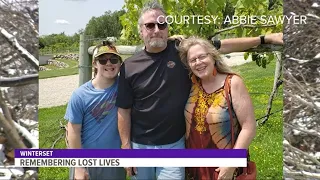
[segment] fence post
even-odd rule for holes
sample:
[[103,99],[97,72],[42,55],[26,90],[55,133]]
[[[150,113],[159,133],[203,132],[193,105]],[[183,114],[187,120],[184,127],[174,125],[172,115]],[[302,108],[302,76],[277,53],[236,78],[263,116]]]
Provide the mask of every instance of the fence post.
[[91,79],[92,77],[92,57],[91,59],[88,53],[89,44],[89,40],[88,42],[85,37],[86,37],[84,33],[82,33],[81,35],[80,33],[80,37],[79,62],[79,86],[80,86]]

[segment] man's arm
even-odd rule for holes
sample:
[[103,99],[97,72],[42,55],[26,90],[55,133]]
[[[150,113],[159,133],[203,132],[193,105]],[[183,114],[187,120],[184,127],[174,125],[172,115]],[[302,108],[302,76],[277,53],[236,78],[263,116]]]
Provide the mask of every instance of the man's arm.
[[121,147],[123,149],[131,149],[131,143],[130,145],[131,139],[130,135],[131,131],[131,108],[129,109],[118,108],[118,128],[122,144]]
[[120,69],[120,74],[118,88],[118,92],[116,102],[116,104],[115,104],[118,108],[118,129],[122,144],[121,148],[124,149],[130,149],[131,147],[131,108],[133,104],[133,92],[130,81],[126,78],[125,65],[125,63],[123,63]]
[[73,149],[81,149],[81,131],[82,125],[80,124],[73,124],[69,122],[68,121],[67,128],[67,132],[68,148]]
[[[122,145],[121,146],[122,149],[131,149],[131,135],[130,137],[131,131],[131,108],[128,109],[118,108],[118,128]],[[132,176],[136,174],[137,174],[137,168],[135,167],[125,167],[126,173],[127,171],[127,176]]]
[[73,92],[69,100],[64,118],[68,121],[67,126],[66,138],[68,142],[68,147],[66,148],[75,149],[81,149],[82,147],[81,142],[81,138],[82,124],[84,115],[83,110],[83,102],[78,93],[74,92]]
[[[242,38],[234,38],[221,40],[221,45],[220,49],[218,49],[219,52],[223,54],[227,54],[233,52],[242,52],[248,49],[252,48],[261,44],[261,40],[260,37],[246,37]],[[283,43],[283,33],[275,33],[271,34],[265,35],[264,41],[265,39],[265,44],[277,44],[282,45]]]
[[[68,148],[71,149],[81,149],[81,134],[82,124],[73,124],[70,122],[68,122],[67,127],[67,132]],[[78,180],[89,180],[89,176],[87,170],[83,167],[76,167],[74,170],[74,175],[73,179]]]
[[[82,129],[82,125],[84,114],[83,107],[83,102],[80,97],[77,93],[73,92],[71,97],[68,103],[65,116],[64,119],[68,120],[67,127],[66,137],[68,146],[67,148],[72,149],[80,149],[82,148],[81,137]],[[75,169],[74,167],[74,171],[72,174],[72,179],[77,180],[89,180],[89,176],[87,171],[86,168],[80,167],[76,167]]]

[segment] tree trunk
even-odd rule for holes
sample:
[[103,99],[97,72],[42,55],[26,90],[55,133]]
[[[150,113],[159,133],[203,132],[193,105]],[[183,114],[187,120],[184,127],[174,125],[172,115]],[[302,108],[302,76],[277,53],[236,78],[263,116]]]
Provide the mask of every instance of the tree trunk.
[[281,53],[276,52],[276,65],[274,79],[273,89],[269,98],[267,109],[267,111],[265,117],[261,123],[262,126],[268,119],[272,108],[272,105],[273,99],[278,89],[278,88],[282,83],[281,79],[280,81],[282,70],[282,60]]

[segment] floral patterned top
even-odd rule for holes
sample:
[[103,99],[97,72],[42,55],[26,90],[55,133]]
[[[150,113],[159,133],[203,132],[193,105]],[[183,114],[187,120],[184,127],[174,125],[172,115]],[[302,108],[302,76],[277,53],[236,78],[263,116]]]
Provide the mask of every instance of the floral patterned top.
[[[190,95],[185,108],[186,130],[186,148],[191,149],[228,149],[233,148],[233,143],[235,142],[240,131],[240,126],[233,110],[233,121],[232,123],[234,131],[234,142],[231,142],[232,138],[231,133],[231,124],[226,96],[224,86],[225,88],[226,83],[230,83],[232,75],[228,75],[223,86],[218,89],[212,93],[207,93],[202,87],[201,83],[194,83],[191,90]],[[186,168],[187,176],[191,179],[207,179],[214,180],[213,173],[215,168]],[[230,95],[229,97],[230,101],[232,101]]]

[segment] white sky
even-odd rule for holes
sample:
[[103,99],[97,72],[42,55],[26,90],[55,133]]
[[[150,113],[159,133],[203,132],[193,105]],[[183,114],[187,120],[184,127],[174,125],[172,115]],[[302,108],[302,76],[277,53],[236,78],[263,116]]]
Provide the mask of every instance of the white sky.
[[121,10],[124,4],[124,0],[39,0],[39,7],[40,35],[48,35],[54,33],[59,33],[64,32],[68,35],[71,35],[77,32],[81,29],[84,29],[86,25],[93,16],[98,17],[102,15],[109,10],[113,11],[117,10]]

